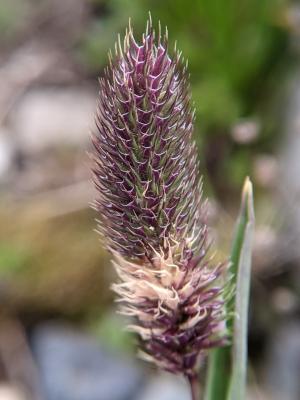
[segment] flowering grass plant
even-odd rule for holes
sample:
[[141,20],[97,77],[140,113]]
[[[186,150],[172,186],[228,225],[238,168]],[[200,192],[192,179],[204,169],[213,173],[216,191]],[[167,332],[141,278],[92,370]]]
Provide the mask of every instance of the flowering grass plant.
[[[239,264],[242,251],[238,251],[237,262],[230,263],[226,260],[217,263],[207,255],[210,243],[206,218],[206,203],[202,199],[202,184],[197,157],[197,150],[192,137],[194,118],[194,110],[191,104],[187,70],[187,66],[178,50],[169,51],[167,31],[162,35],[160,27],[156,36],[150,18],[140,44],[135,40],[131,26],[127,30],[123,43],[119,37],[114,56],[109,56],[109,65],[100,81],[100,92],[96,118],[96,129],[93,135],[93,174],[97,195],[94,206],[99,216],[98,227],[104,243],[112,255],[119,281],[112,286],[118,297],[121,312],[133,319],[129,328],[139,336],[143,358],[172,373],[184,375],[190,383],[193,400],[199,399],[198,371],[210,349],[222,347],[230,348],[232,332],[235,328],[233,318],[237,295],[229,296],[237,284],[239,271],[244,267]],[[209,365],[208,384],[215,386],[217,364],[212,360]],[[244,202],[251,202],[248,181],[244,193]],[[206,393],[207,399],[214,399],[212,391],[207,386]],[[248,235],[243,234],[242,244]],[[224,390],[228,393],[229,383]]]

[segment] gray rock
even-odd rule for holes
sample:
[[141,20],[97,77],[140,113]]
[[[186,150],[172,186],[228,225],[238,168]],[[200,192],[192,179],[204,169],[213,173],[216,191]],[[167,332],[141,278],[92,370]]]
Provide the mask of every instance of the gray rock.
[[3,400],[25,400],[25,396],[16,388],[10,385],[1,383],[3,384],[0,384],[0,399]]
[[280,400],[284,399],[293,400],[298,400],[300,397],[300,383],[299,379],[300,373],[300,323],[291,321],[286,323],[281,327],[275,333],[269,347],[267,363],[266,369],[267,373],[267,385],[273,400]]
[[[300,182],[299,178],[300,164],[300,107],[300,75],[296,75],[291,81],[287,89],[288,94],[283,121],[283,142],[280,148],[280,174],[278,178],[278,187],[281,197],[283,215],[279,221],[283,223],[284,227],[281,240],[282,246],[281,252],[285,255],[285,261],[300,260],[300,209],[299,205],[300,193]],[[298,267],[297,272],[296,279],[300,279],[300,270]]]
[[11,111],[9,122],[10,128],[16,135],[19,147],[22,152],[26,154],[34,154],[49,148],[61,147],[61,145],[72,146],[85,146],[89,139],[89,131],[94,127],[93,122],[93,118],[96,107],[96,93],[82,88],[48,88],[47,87],[29,90],[20,100],[17,106]]
[[149,382],[145,389],[137,399],[138,400],[190,400],[190,393],[189,388],[187,384],[184,379],[179,377],[173,376],[169,374],[160,373],[159,375]]
[[116,355],[103,348],[89,337],[82,333],[75,332],[69,328],[55,325],[45,325],[36,329],[32,338],[32,347],[41,376],[42,385],[44,389],[46,400],[130,400],[134,399],[143,381],[143,375],[139,368],[134,364],[133,360]]
[[0,128],[0,183],[1,183],[6,180],[7,180],[8,175],[13,165],[14,157],[14,147],[12,141],[10,137],[10,132],[5,130],[4,128]]

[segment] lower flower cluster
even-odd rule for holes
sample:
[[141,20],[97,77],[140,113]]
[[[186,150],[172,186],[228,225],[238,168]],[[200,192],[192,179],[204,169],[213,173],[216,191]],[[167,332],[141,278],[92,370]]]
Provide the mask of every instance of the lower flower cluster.
[[121,313],[133,317],[136,323],[129,326],[129,329],[137,333],[141,338],[143,350],[141,354],[143,358],[154,363],[160,368],[173,373],[182,373],[188,377],[194,375],[205,354],[206,349],[224,344],[225,340],[224,290],[219,280],[227,265],[221,263],[212,268],[209,261],[205,261],[206,251],[203,251],[201,256],[193,257],[184,265],[178,265],[174,256],[180,252],[180,244],[168,244],[168,253],[154,251],[154,259],[143,262],[127,260],[118,253],[114,253],[114,264],[121,282],[113,285],[113,289],[119,296],[118,301],[122,302]]

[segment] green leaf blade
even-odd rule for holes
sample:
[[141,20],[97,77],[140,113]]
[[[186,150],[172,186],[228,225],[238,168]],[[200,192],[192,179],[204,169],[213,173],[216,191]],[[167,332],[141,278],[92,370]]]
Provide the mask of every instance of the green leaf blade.
[[248,177],[244,185],[242,195],[241,208],[234,235],[231,253],[229,273],[232,277],[232,283],[236,289],[235,294],[227,304],[227,312],[235,316],[229,319],[227,325],[229,331],[233,331],[233,338],[230,346],[215,349],[211,351],[208,362],[208,367],[207,380],[205,390],[205,400],[241,400],[245,398],[246,377],[247,363],[247,338],[248,310],[250,283],[251,261],[251,254],[254,225],[254,218],[253,195],[252,185]]
[[226,347],[213,349],[210,354],[208,362],[208,367],[207,380],[205,390],[205,400],[225,400],[225,394],[227,393],[230,379],[230,370],[228,362],[230,362],[231,357],[230,352],[230,347],[228,346]]
[[253,198],[252,185],[249,179],[247,179],[243,191],[243,198],[242,203],[245,203],[246,219],[246,223],[244,232],[244,236],[238,263],[235,302],[234,335],[232,349],[232,368],[231,377],[227,399],[230,400],[238,400],[245,399],[246,395],[247,361],[247,348],[248,326],[248,315],[251,269],[251,264],[252,244],[254,233],[254,215]]

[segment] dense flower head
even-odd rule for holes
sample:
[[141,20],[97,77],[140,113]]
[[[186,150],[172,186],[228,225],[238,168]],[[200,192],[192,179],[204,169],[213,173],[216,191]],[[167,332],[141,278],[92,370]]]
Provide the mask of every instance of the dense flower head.
[[192,138],[194,111],[191,105],[188,78],[185,65],[179,52],[175,49],[169,57],[167,34],[161,35],[160,30],[157,38],[150,21],[140,43],[136,43],[130,26],[126,33],[123,46],[118,40],[115,57],[110,56],[109,65],[100,81],[100,93],[96,119],[97,130],[93,136],[94,151],[93,176],[98,195],[94,205],[99,214],[99,230],[106,246],[114,256],[114,263],[121,281],[113,286],[123,304],[122,312],[133,317],[136,322],[130,327],[141,336],[145,356],[166,370],[191,375],[200,361],[203,350],[221,343],[224,324],[223,290],[219,283],[225,264],[211,266],[211,260],[207,260],[208,238],[204,203],[201,199],[201,182],[196,147]]

